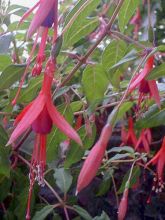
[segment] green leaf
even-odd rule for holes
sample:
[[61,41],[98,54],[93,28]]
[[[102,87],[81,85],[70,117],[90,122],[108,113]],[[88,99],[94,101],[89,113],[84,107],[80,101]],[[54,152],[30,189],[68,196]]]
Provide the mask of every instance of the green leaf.
[[131,61],[137,58],[137,54],[136,50],[133,50],[131,51],[127,54],[117,63],[110,68],[111,69],[118,67],[121,65]]
[[92,219],[95,220],[110,220],[109,216],[103,211],[101,215],[102,216],[97,216],[94,218]]
[[106,194],[109,190],[111,185],[112,180],[112,176],[114,171],[112,167],[108,168],[106,171],[102,171],[103,173],[103,179],[101,183],[100,183],[97,191],[96,196],[102,196]]
[[9,55],[6,55],[0,54],[0,71],[1,71],[7,66],[10,64],[11,64],[12,60],[11,62],[11,59]]
[[112,149],[108,150],[108,153],[114,152],[118,152],[119,153],[123,151],[125,151],[129,153],[133,153],[132,154],[134,153],[134,149],[131,147],[127,146],[123,146],[121,147],[113,147]]
[[131,157],[133,156],[129,153],[125,153],[123,154],[117,154],[109,159],[108,162],[109,162],[122,159],[132,156]]
[[70,148],[66,156],[66,159],[64,165],[67,168],[71,166],[73,164],[79,161],[80,161],[83,156],[85,152],[85,150],[89,149],[92,145],[95,139],[96,133],[96,128],[94,125],[92,128],[92,137],[88,137],[86,133],[85,126],[82,126],[78,131],[80,137],[83,143],[83,148],[81,147],[75,143],[71,143]]
[[116,64],[122,59],[125,54],[127,47],[125,43],[121,40],[118,41],[114,40],[105,48],[105,49],[102,55],[102,64],[104,68],[108,71],[108,70],[112,71],[110,73],[113,71],[109,69]]
[[92,103],[99,99],[102,99],[109,83],[109,81],[106,75],[106,73],[101,65],[97,65],[95,66],[87,66],[83,73],[82,82],[82,83],[84,90],[86,96],[88,101],[91,103]]
[[140,4],[140,0],[125,0],[120,10],[118,18],[120,31],[123,32],[124,32],[125,28],[125,26],[126,26],[133,15],[135,11],[139,5]]
[[108,118],[108,120],[109,124],[113,125],[123,118],[124,114],[132,107],[133,103],[131,102],[126,102],[122,104],[119,109],[117,107],[113,109],[113,110],[110,114]]
[[74,209],[83,219],[88,220],[92,220],[93,219],[86,210],[79,206],[75,205],[73,207]]
[[165,52],[165,45],[161,45],[157,47],[157,50],[161,52]]
[[132,107],[134,103],[132,102],[124,102],[119,109],[117,115],[117,119],[116,120],[118,121],[122,119],[127,111],[129,111]]
[[159,79],[157,78],[164,77],[165,75],[165,63],[162,64],[154,68],[146,78],[148,80]]
[[10,188],[12,184],[11,179],[7,178],[3,178],[3,179],[0,183],[0,193],[1,191],[0,196],[0,202],[4,202],[2,201],[7,197],[9,192],[10,192]]
[[[130,188],[135,184],[137,183],[138,177],[139,177],[141,172],[139,166],[135,166],[133,169],[132,176],[130,182],[129,188]],[[126,183],[128,179],[130,172],[129,170],[124,177],[122,183],[121,187],[120,188],[117,193],[120,194],[124,192]]]
[[3,148],[7,143],[8,139],[8,136],[4,128],[0,125],[0,144]]
[[79,13],[78,14],[75,18],[75,19],[71,25],[68,29],[64,34],[64,42],[63,46],[66,47],[71,46],[74,44],[83,37],[84,37],[94,30],[98,25],[99,24],[98,19],[99,18],[87,18],[97,6],[99,4],[100,0],[90,0],[85,6],[80,9],[81,6],[85,3],[87,3],[83,0],[80,0],[78,4],[75,6],[66,19],[66,23],[68,23],[70,20],[75,14],[75,13]]
[[82,101],[75,101],[71,103],[71,108],[73,112],[79,111],[83,106],[83,105]]
[[14,65],[11,65],[5,68],[0,76],[0,89],[7,89],[11,86],[16,82],[21,79],[21,77],[25,70],[26,65],[21,65],[15,64],[17,65],[12,64]]
[[[0,174],[5,175],[3,176],[9,177],[10,175],[10,169],[9,154],[9,148],[8,148],[1,144],[2,143],[2,139],[1,141],[0,146]],[[0,132],[0,136],[2,137],[1,135],[3,134]]]
[[156,127],[162,125],[164,125],[165,123],[164,119],[165,117],[165,101],[164,99],[161,103],[161,108],[160,110],[156,104],[155,104],[150,107],[148,111],[146,111],[146,112],[141,119],[139,119],[135,125],[135,126],[137,129],[148,128]]
[[32,219],[33,220],[45,220],[46,217],[53,211],[54,207],[53,205],[48,205],[46,206],[42,209],[39,211],[37,211]]
[[60,169],[55,169],[54,177],[56,181],[56,185],[60,188],[63,193],[67,193],[72,183],[73,178],[70,173],[70,171],[63,168],[58,168]]

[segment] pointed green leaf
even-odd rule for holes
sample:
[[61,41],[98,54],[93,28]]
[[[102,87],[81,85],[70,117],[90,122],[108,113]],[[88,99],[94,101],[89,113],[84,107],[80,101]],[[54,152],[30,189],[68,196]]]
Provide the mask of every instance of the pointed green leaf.
[[25,70],[26,65],[17,65],[19,64],[15,65],[13,64],[5,68],[0,76],[0,89],[7,89],[11,86],[16,82],[21,79],[21,77]]
[[85,94],[87,98],[87,100],[91,103],[95,102],[97,100],[102,99],[109,83],[109,81],[106,75],[106,73],[101,65],[96,65],[98,66],[87,66],[83,73],[82,82]]
[[60,169],[55,169],[54,177],[56,181],[56,185],[60,188],[63,193],[67,193],[72,183],[73,178],[70,173],[70,171],[63,168],[58,168]]
[[32,219],[33,220],[45,220],[46,217],[53,211],[54,207],[53,205],[48,205],[46,206],[42,209],[39,211],[37,211]]
[[73,207],[76,212],[85,220],[92,220],[93,219],[86,210],[79,206],[75,205]]
[[125,28],[125,27],[128,23],[131,18],[135,12],[135,11],[139,5],[141,1],[139,0],[125,0],[120,10],[119,15],[119,27],[121,32],[124,32]]
[[165,75],[165,63],[162,64],[154,68],[147,77],[146,79],[149,80],[157,79],[161,77],[164,77]]

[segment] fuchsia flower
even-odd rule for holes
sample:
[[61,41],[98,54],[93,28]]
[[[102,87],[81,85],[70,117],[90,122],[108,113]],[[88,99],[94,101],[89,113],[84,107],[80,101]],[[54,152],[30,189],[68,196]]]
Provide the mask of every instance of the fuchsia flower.
[[134,146],[135,147],[137,143],[136,133],[135,135],[134,129],[133,118],[131,117],[129,117],[128,122],[128,132],[126,131],[124,127],[122,127],[121,134],[122,142],[121,146],[126,145]]
[[77,188],[76,193],[78,193],[87,186],[88,186],[95,176],[100,166],[104,156],[107,145],[112,133],[112,126],[108,124],[106,125],[105,125],[101,133],[101,135],[99,139],[94,146],[87,157],[80,172],[78,179]]
[[31,61],[31,59],[36,48],[37,43],[39,35],[40,33],[41,35],[41,42],[39,46],[39,50],[37,55],[36,62],[33,69],[32,70],[32,75],[35,76],[40,74],[42,70],[42,65],[45,60],[45,53],[46,43],[48,35],[48,31],[53,25],[54,27],[54,32],[53,41],[54,43],[57,37],[58,14],[58,0],[40,0],[40,1],[25,13],[19,23],[20,24],[30,15],[32,11],[38,7],[38,8],[31,23],[27,33],[27,37],[30,38],[37,31],[37,35],[35,40],[33,46],[32,50],[27,61],[27,65],[24,73],[21,79],[17,93],[13,101],[12,102],[13,105],[15,105],[19,95],[29,68]]
[[30,204],[33,186],[36,179],[39,185],[44,185],[44,174],[46,163],[46,139],[47,135],[51,132],[52,126],[54,124],[67,136],[71,139],[75,140],[78,144],[82,145],[81,139],[76,132],[68,123],[64,118],[57,110],[55,106],[53,105],[51,97],[51,87],[54,73],[55,69],[55,62],[50,58],[47,63],[45,70],[44,78],[42,88],[39,94],[36,99],[27,106],[24,109],[18,116],[15,121],[16,128],[14,130],[9,140],[8,145],[14,142],[27,128],[31,126],[32,130],[36,133],[36,137],[35,142],[31,163],[30,178],[30,187],[28,203],[27,215],[26,219],[30,219]]
[[42,32],[41,41],[39,48],[39,51],[36,59],[36,63],[32,71],[32,75],[38,75],[41,73],[42,69],[42,64],[45,60],[45,55],[44,51],[45,51],[46,44],[48,33],[48,29],[52,27],[53,23],[55,25],[54,30],[56,30],[56,27],[58,22],[57,17],[57,13],[58,1],[56,0],[40,0],[33,8],[29,10],[25,13],[20,21],[20,25],[24,20],[25,18],[29,16],[32,11],[37,7],[38,7],[38,9],[35,14],[33,19],[28,30],[27,35],[28,38],[32,37],[32,35],[36,32],[38,33],[36,39],[37,42],[39,32],[43,31]]
[[144,152],[148,153],[150,152],[150,146],[152,139],[151,133],[150,129],[143,129],[137,142],[136,147],[135,145],[135,150],[137,150],[141,152],[142,152],[146,151]]
[[151,56],[147,61],[145,65],[144,66],[143,70],[133,78],[131,84],[129,88],[129,92],[131,93],[134,89],[138,87],[139,89],[139,104],[140,104],[144,97],[144,95],[148,93],[151,96],[149,97],[153,97],[153,98],[159,107],[160,107],[160,98],[159,93],[156,82],[155,80],[151,80],[147,81],[146,82],[145,77],[147,77],[153,68],[154,62],[154,56]]
[[156,165],[157,163],[157,173],[159,180],[163,180],[164,175],[163,174],[165,163],[165,138],[164,136],[162,144],[160,149],[157,153],[146,165],[147,166],[149,166],[151,164]]
[[124,191],[123,196],[120,202],[118,210],[118,220],[124,220],[125,218],[128,206],[128,197],[129,191],[127,187]]

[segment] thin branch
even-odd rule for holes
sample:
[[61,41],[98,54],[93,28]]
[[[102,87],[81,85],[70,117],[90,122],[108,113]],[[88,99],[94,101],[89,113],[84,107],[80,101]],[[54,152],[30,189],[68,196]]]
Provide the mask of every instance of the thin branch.
[[90,56],[100,43],[105,37],[110,30],[116,18],[121,7],[124,2],[124,0],[120,0],[111,18],[104,31],[95,43],[95,44],[91,46],[91,47],[87,52],[81,59],[77,64],[67,76],[63,81],[56,89],[56,91],[63,86],[68,82],[69,82],[74,75],[77,71],[85,62],[88,58]]
[[111,35],[111,34],[119,37],[124,40],[128,42],[130,42],[139,47],[143,49],[146,49],[145,45],[142,44],[137,41],[136,41],[133,39],[125,35],[120,32],[111,30],[110,33],[110,37]]

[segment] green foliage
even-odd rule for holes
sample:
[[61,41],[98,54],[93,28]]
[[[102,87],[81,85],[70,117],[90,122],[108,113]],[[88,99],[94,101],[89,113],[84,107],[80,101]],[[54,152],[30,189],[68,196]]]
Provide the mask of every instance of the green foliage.
[[86,93],[87,100],[91,103],[100,100],[104,97],[104,94],[106,90],[108,85],[108,81],[105,70],[104,69],[101,65],[96,65],[98,66],[86,66],[88,67],[84,70],[82,79],[82,83],[84,90],[85,95]]
[[119,13],[119,27],[121,32],[124,32],[125,28],[125,27],[134,13],[137,8],[140,4],[140,0],[125,0]]
[[56,185],[60,188],[63,193],[67,193],[72,183],[72,181],[73,177],[71,176],[70,171],[63,168],[58,168],[60,169],[55,169],[55,172],[54,177],[56,181]]
[[[164,75],[164,54],[165,50],[164,41],[164,30],[165,24],[164,20],[165,4],[163,0],[157,1],[151,1],[151,22],[154,27],[156,37],[153,42],[149,42],[147,31],[148,27],[148,9],[147,0],[143,3],[138,0],[124,0],[120,10],[115,13],[121,1],[99,0],[81,0],[77,1],[69,0],[67,1],[59,1],[58,38],[52,43],[54,31],[53,26],[49,30],[49,35],[46,42],[45,54],[46,58],[42,64],[42,71],[40,76],[32,77],[32,69],[39,66],[36,58],[41,52],[42,32],[40,27],[38,40],[33,55],[31,52],[34,45],[36,32],[30,40],[26,38],[27,31],[36,12],[35,10],[19,25],[19,21],[28,8],[20,5],[8,5],[7,1],[0,1],[0,119],[0,220],[20,220],[25,219],[29,189],[29,171],[35,168],[34,173],[38,174],[40,170],[37,163],[30,165],[31,156],[34,145],[35,134],[33,126],[31,134],[19,136],[11,146],[6,147],[9,138],[17,125],[13,125],[15,118],[29,103],[35,99],[41,90],[46,63],[50,57],[56,60],[56,69],[51,89],[52,101],[59,111],[80,136],[83,146],[79,146],[76,142],[70,139],[54,126],[47,136],[46,151],[45,184],[42,188],[35,181],[30,207],[32,220],[42,220],[46,219],[59,220],[65,219],[82,220],[105,220],[116,219],[117,197],[123,193],[129,179],[129,200],[128,204],[140,210],[142,204],[137,204],[134,200],[134,185],[139,182],[139,187],[135,193],[143,197],[140,186],[150,185],[150,178],[142,179],[146,160],[157,153],[161,146],[162,134],[155,134],[152,130],[151,155],[144,152],[139,152],[128,139],[128,134],[131,130],[128,119],[132,116],[134,131],[138,139],[146,128],[165,126]],[[99,139],[103,139],[100,147],[106,147],[105,155],[100,165],[98,174],[86,188],[76,196],[78,176],[86,158],[95,144]],[[155,91],[149,91],[148,87],[142,88],[142,94],[139,93],[140,82],[131,94],[127,90],[130,80],[134,76],[139,76],[147,61],[147,55],[155,57],[153,70],[147,75],[146,80],[156,80],[161,98],[161,108],[154,104],[152,98]],[[15,106],[10,105],[18,90],[20,81],[26,69],[26,64],[30,54],[32,55],[30,65]],[[114,127],[110,138],[102,134],[103,128],[107,123]],[[134,219],[139,211],[128,209],[128,218]],[[150,204],[144,207],[145,219],[150,218],[153,213],[148,217],[145,210]],[[141,18],[137,18],[136,9],[139,8]],[[164,219],[164,214],[156,213],[155,219],[159,216]],[[151,175],[149,170],[145,169],[146,176]],[[159,213],[163,204],[154,205],[154,207],[160,206]],[[107,29],[107,24],[112,24],[111,29]],[[38,157],[36,152],[32,161]],[[93,169],[86,178],[92,175]],[[156,147],[152,145],[158,140]],[[149,143],[150,137],[145,137]],[[130,20],[134,18],[134,25]],[[80,115],[82,120],[78,122]],[[132,167],[132,175],[129,175]]]

